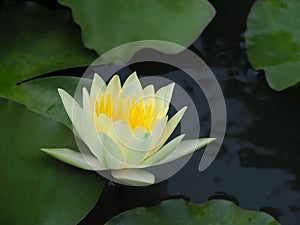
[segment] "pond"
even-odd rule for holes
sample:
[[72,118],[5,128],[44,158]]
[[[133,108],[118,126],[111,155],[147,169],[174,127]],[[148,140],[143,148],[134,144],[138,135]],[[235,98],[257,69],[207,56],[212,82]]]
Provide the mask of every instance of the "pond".
[[[141,206],[151,206],[165,199],[174,198],[184,198],[196,203],[200,203],[212,198],[223,198],[231,200],[237,203],[243,208],[264,211],[274,216],[282,225],[293,225],[300,220],[300,156],[299,152],[300,134],[300,122],[299,118],[300,110],[299,100],[300,88],[293,88],[280,92],[273,91],[267,84],[263,72],[253,70],[247,58],[246,51],[246,46],[243,35],[246,28],[246,19],[251,6],[255,1],[223,0],[211,0],[218,13],[201,37],[194,42],[190,49],[202,58],[210,67],[218,79],[225,98],[227,110],[227,129],[223,145],[216,159],[208,169],[203,172],[198,172],[198,167],[203,151],[197,152],[183,169],[169,180],[146,188],[129,187],[108,183],[105,188],[96,206],[79,225],[103,224],[112,217],[125,210]],[[138,71],[143,76],[159,73],[163,76],[169,77],[181,71],[170,70],[164,66],[157,66],[153,72],[153,64],[146,63],[142,65],[135,65],[124,70]],[[205,106],[204,96],[189,79],[177,80],[191,95],[194,100]],[[209,110],[201,105],[198,109],[201,123],[201,136],[209,133]]]

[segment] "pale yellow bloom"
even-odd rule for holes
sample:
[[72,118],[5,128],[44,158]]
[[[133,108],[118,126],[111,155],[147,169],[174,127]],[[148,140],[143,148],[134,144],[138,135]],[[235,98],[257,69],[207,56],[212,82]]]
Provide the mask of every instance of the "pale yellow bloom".
[[41,149],[45,152],[60,160],[83,169],[94,170],[111,170],[112,176],[116,179],[131,185],[147,185],[152,184],[156,181],[154,175],[144,170],[144,168],[164,164],[172,161],[191,153],[213,141],[213,138],[208,138],[189,140],[183,140],[184,134],[175,138],[165,145],[165,143],[181,120],[187,107],[180,109],[169,121],[167,114],[174,87],[174,83],[166,86],[155,92],[153,84],[143,88],[136,74],[132,73],[121,87],[119,76],[115,75],[107,85],[105,83],[99,75],[95,74],[90,92],[85,88],[83,88],[82,95],[82,106],[79,105],[68,93],[61,89],[58,90],[67,113],[71,120],[74,127],[75,134],[83,141],[90,151],[90,154],[86,153],[81,153],[68,149]]

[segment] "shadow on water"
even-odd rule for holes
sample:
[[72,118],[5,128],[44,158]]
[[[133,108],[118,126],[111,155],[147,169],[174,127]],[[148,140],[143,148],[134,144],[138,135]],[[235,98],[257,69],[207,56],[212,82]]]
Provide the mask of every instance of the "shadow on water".
[[[293,225],[300,220],[300,155],[299,151],[300,131],[300,107],[299,103],[300,90],[295,88],[280,92],[272,91],[267,85],[262,71],[253,71],[247,59],[243,33],[246,28],[246,18],[249,10],[254,1],[249,1],[232,0],[228,1],[216,0],[211,0],[218,13],[203,35],[189,48],[204,59],[214,72],[223,90],[226,102],[228,119],[227,130],[223,146],[217,158],[207,170],[200,173],[197,168],[202,155],[201,151],[197,152],[185,167],[168,181],[145,188],[127,187],[108,183],[98,203],[94,209],[80,224],[102,224],[113,216],[125,210],[140,206],[151,206],[164,199],[173,198],[186,198],[193,202],[201,203],[213,196],[220,196],[219,192],[232,196],[231,200],[238,202],[241,207],[254,210],[261,210],[273,215],[284,225]],[[178,71],[162,66],[155,67],[150,63],[141,65],[134,65],[123,70],[128,72],[136,70],[146,76],[152,73],[164,72],[171,76]],[[179,81],[195,101],[206,104],[200,91],[194,90],[195,84],[186,78]],[[198,107],[201,123],[201,136],[207,134],[209,130],[209,114],[208,107]]]

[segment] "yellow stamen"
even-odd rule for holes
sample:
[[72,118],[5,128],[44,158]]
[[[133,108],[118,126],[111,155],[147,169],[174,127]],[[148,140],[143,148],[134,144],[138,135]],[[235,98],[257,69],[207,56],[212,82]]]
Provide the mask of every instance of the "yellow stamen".
[[[145,128],[148,133],[151,129],[154,123],[152,123],[157,116],[156,110],[155,101],[147,101],[147,102],[143,99],[136,101],[136,94],[130,98],[124,99],[121,96],[118,102],[116,99],[111,99],[110,93],[107,93],[98,98],[95,103],[95,109],[96,117],[103,113],[108,117],[114,122],[117,120],[121,120],[125,121],[128,125],[130,129],[133,129],[140,126]],[[127,103],[124,106],[123,102]]]
[[156,106],[155,108],[154,102],[151,102],[146,104],[143,99],[133,105],[128,113],[127,122],[130,128],[133,129],[140,126],[145,128],[148,133],[151,130],[152,126],[151,126],[153,121],[156,117]]
[[112,105],[113,105],[111,101],[110,94],[105,95],[107,96],[103,95],[100,99],[96,100],[95,107],[95,111],[98,117],[101,113],[102,113],[109,117],[110,119],[112,116]]

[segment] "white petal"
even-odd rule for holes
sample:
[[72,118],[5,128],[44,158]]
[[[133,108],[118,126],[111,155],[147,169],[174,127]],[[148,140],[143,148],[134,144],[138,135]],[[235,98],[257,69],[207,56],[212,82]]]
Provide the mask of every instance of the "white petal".
[[132,169],[124,169],[122,170],[112,170],[112,172],[111,173],[114,178],[127,184],[135,186],[145,186],[149,185],[154,184],[155,180],[155,179],[154,175],[144,170]]
[[40,150],[55,158],[61,161],[76,167],[87,170],[105,170],[108,168],[106,168],[93,156],[89,154],[86,154],[82,153],[72,150],[64,148],[43,148]]
[[128,77],[123,85],[122,89],[123,93],[124,100],[125,99],[129,97],[133,97],[135,94],[136,96],[136,100],[138,100],[143,96],[143,92],[141,84],[137,76],[136,72],[134,72]]
[[112,132],[112,126],[113,124],[111,120],[108,116],[105,116],[107,115],[102,113],[97,117],[95,117],[95,126],[98,133],[101,132],[106,134],[110,136],[111,136]]
[[146,128],[141,126],[137,127],[132,130],[132,134],[135,136],[139,135],[141,133],[147,133]]
[[106,166],[110,169],[117,169],[130,168],[134,168],[134,166],[130,165],[128,165],[125,161],[125,159],[122,151],[119,147],[110,137],[105,134],[101,133],[99,133],[99,136],[103,144],[104,148],[104,152],[105,162]]
[[141,128],[139,128],[139,134],[136,129],[135,132],[135,136],[134,134],[128,126],[128,124],[123,121],[120,120],[113,123],[113,128],[112,132],[114,137],[113,138],[115,142],[118,142],[122,149],[130,149],[138,151],[147,151],[151,150],[152,137],[150,133]]
[[163,138],[161,140],[158,144],[154,149],[152,153],[158,151],[156,150],[160,149],[170,136],[173,132],[179,123],[183,116],[187,108],[188,107],[184,107],[180,110],[167,122]]
[[155,165],[158,165],[170,162],[187,155],[207,145],[216,139],[214,138],[200,138],[202,139],[183,140],[173,152],[173,153]]
[[84,87],[82,90],[83,94],[82,92],[83,98],[83,109],[92,119],[93,113],[92,108],[90,100],[90,97],[86,88]]
[[96,156],[101,163],[103,163],[102,159],[103,157],[102,147],[101,142],[99,142],[95,127],[91,120],[91,119],[83,110],[79,105],[68,93],[61,89],[58,89],[58,91],[62,100],[64,106],[68,115],[71,120],[74,127],[78,135],[89,148],[92,153]]
[[72,120],[73,116],[72,107],[73,109],[73,102],[75,101],[67,92],[62,89],[58,88],[58,92],[60,96],[65,109],[70,119]]
[[143,89],[143,93],[144,97],[151,96],[155,96],[155,92],[154,87],[152,84],[147,86]]
[[175,85],[175,83],[172,83],[168,85],[165,87],[165,96],[164,94],[165,105],[169,105],[171,101],[172,96]]
[[150,150],[151,150],[152,140],[151,133],[147,132],[142,132],[144,133],[139,133],[138,135],[134,136],[133,137],[129,144],[128,143],[128,148],[133,150],[138,151],[146,152]]
[[[113,125],[113,134],[114,138],[113,139],[115,142],[117,144],[124,154],[125,160],[126,163],[130,165],[135,166],[139,165],[141,161],[145,156],[147,153],[147,149],[151,144],[151,138],[149,133],[145,132],[141,132],[139,133],[135,136],[128,126],[128,124],[123,121],[116,121]],[[140,131],[144,131],[144,129],[140,129]],[[137,130],[134,131],[137,132]],[[142,150],[141,148],[142,145]]]
[[130,129],[128,126],[128,124],[121,120],[114,122],[113,125],[112,133],[114,138],[113,139],[119,143],[122,147],[123,148],[127,148],[130,142],[133,138],[133,134],[132,134]]
[[167,123],[166,128],[165,139],[167,140],[169,137],[173,132],[181,120],[187,108],[188,107],[184,107],[176,113]]
[[151,130],[151,132],[152,142],[149,150],[151,150],[161,143],[163,140],[165,132],[166,126],[167,123],[166,123],[165,119],[157,119],[153,122],[156,124]]
[[185,135],[184,134],[175,138],[165,145],[155,153],[151,156],[145,160],[143,161],[142,165],[149,166],[153,165],[159,162],[171,154],[176,148],[180,143]]
[[121,85],[120,80],[118,75],[114,75],[107,86],[105,93],[108,94],[110,94],[111,100],[116,100],[114,99],[120,98],[120,96],[122,93],[121,89]]
[[102,78],[96,73],[95,72],[94,76],[91,89],[90,95],[90,99],[92,103],[94,103],[98,96],[105,92],[106,86],[106,85]]
[[172,95],[174,89],[175,83],[172,83],[168,85],[159,89],[155,95],[156,96],[155,100],[156,104],[157,112],[159,112],[158,117],[162,117],[165,116],[169,109],[169,105],[171,101]]
[[153,85],[150,85],[146,86],[143,90],[143,95],[144,103],[147,104],[153,103],[154,107],[156,105],[155,101],[156,99],[155,94],[154,87]]

